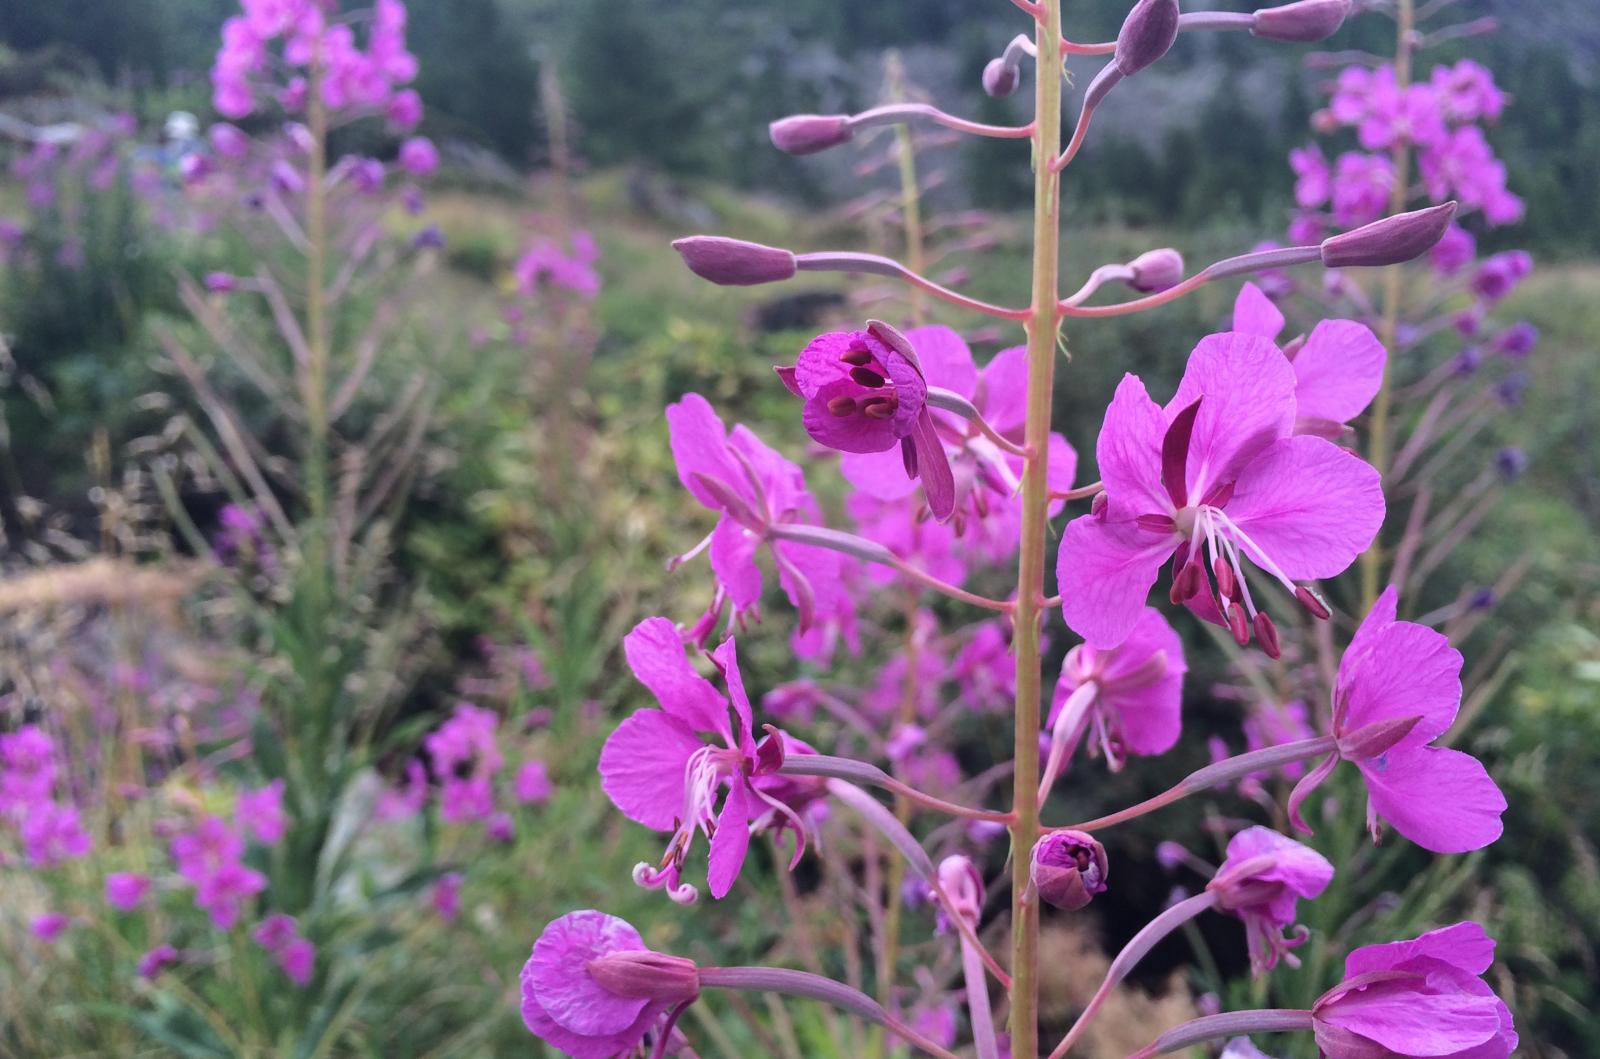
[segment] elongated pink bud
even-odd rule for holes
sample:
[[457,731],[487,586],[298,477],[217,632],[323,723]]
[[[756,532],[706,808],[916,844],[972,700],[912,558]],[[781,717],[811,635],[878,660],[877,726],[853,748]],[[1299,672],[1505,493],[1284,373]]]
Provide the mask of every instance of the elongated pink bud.
[[647,950],[613,952],[590,962],[585,969],[592,980],[604,990],[622,997],[647,999],[669,1003],[680,1003],[694,1000],[699,994],[699,971],[693,960]]
[[794,115],[769,123],[769,133],[772,144],[787,155],[802,156],[820,152],[847,142],[853,137],[848,115]]
[[1032,852],[1030,877],[1042,900],[1048,904],[1069,911],[1079,910],[1088,905],[1095,895],[1107,890],[1108,862],[1103,846],[1090,835],[1079,831],[1065,830],[1051,833],[1038,840]]
[[1431,249],[1443,237],[1457,209],[1457,202],[1451,201],[1443,204],[1386,218],[1325,240],[1319,248],[1323,264],[1330,268],[1391,265],[1411,261]]
[[1257,37],[1290,42],[1314,42],[1324,40],[1338,30],[1349,13],[1352,0],[1298,0],[1284,5],[1254,11],[1251,33]]
[[1133,289],[1147,293],[1159,292],[1177,285],[1184,277],[1185,264],[1182,255],[1174,248],[1160,248],[1143,253],[1127,264],[1133,275],[1127,282]]
[[986,94],[995,98],[1003,98],[1012,95],[1020,85],[1020,70],[1016,64],[1009,62],[1002,56],[991,60],[985,67],[982,74],[982,87]]
[[700,277],[720,285],[756,285],[785,280],[793,277],[797,270],[795,255],[790,251],[747,241],[715,236],[693,236],[673,241],[673,248],[678,251],[689,269]]
[[1180,14],[1178,0],[1139,0],[1129,13],[1118,34],[1114,56],[1114,63],[1124,76],[1130,76],[1157,61],[1167,53],[1178,35]]

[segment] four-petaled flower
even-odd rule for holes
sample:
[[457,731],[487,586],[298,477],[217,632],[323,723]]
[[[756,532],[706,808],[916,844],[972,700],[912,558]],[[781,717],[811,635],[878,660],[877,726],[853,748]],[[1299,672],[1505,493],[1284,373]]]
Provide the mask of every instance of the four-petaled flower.
[[770,448],[741,423],[730,432],[703,397],[691,392],[666,410],[671,445],[682,484],[701,505],[721,515],[714,530],[689,552],[673,560],[674,566],[707,549],[718,587],[712,603],[695,628],[693,639],[701,645],[708,641],[729,602],[737,622],[756,610],[764,579],[755,557],[765,543],[777,568],[780,583],[798,612],[802,629],[832,618],[848,630],[855,606],[843,582],[849,560],[836,552],[772,538],[769,530],[780,524],[819,525],[821,516],[798,467]]
[[[796,809],[754,781],[776,774],[792,744],[774,730],[758,744],[754,737],[752,711],[738,667],[734,639],[725,640],[711,655],[727,686],[728,698],[694,670],[675,624],[657,616],[641,622],[625,638],[625,656],[634,674],[654,695],[662,708],[638,710],[618,726],[603,747],[599,765],[603,789],[625,816],[649,828],[673,833],[659,868],[641,862],[634,870],[635,882],[648,888],[664,888],[674,901],[688,904],[697,898],[697,888],[681,881],[681,871],[697,830],[710,839],[708,882],[713,898],[725,897],[741,870],[748,848],[753,824],[795,831],[794,862],[803,851],[805,827]],[[705,743],[700,733],[717,735],[722,742]]]
[[1362,947],[1347,956],[1344,981],[1318,999],[1312,1010],[1315,1040],[1326,1059],[1435,1059],[1507,1059],[1519,1044],[1510,1011],[1481,978],[1493,961],[1494,943],[1478,923],[1464,922],[1423,934],[1417,939]]
[[[1068,523],[1057,565],[1066,623],[1096,648],[1114,648],[1134,629],[1163,562],[1176,555],[1171,598],[1208,620],[1226,625],[1242,645],[1253,630],[1268,653],[1277,654],[1277,629],[1252,597],[1244,572],[1246,558],[1321,617],[1328,611],[1299,581],[1335,576],[1368,547],[1382,522],[1385,506],[1378,473],[1368,464],[1321,437],[1293,434],[1297,416],[1295,369],[1271,341],[1253,334],[1227,333],[1208,336],[1194,350],[1174,398],[1163,408],[1152,401],[1138,376],[1125,375],[1107,411],[1096,449],[1108,499],[1103,509]],[[1214,597],[1206,573],[1207,560],[1217,585]]]
[[1334,868],[1321,854],[1266,827],[1254,826],[1237,833],[1228,843],[1226,858],[1207,888],[1217,896],[1218,907],[1237,915],[1245,923],[1253,973],[1260,974],[1271,970],[1281,958],[1293,966],[1300,966],[1290,950],[1306,941],[1309,932],[1302,926],[1290,937],[1283,931],[1295,923],[1297,899],[1318,897],[1333,878]]
[[1055,691],[1048,720],[1053,739],[1045,772],[1052,777],[1088,733],[1091,749],[1103,753],[1112,772],[1120,770],[1128,754],[1157,755],[1171,749],[1180,735],[1182,689],[1186,666],[1181,640],[1158,610],[1146,607],[1121,645],[1111,649],[1098,649],[1088,643],[1076,646],[1067,653]]
[[865,330],[822,333],[806,346],[793,367],[777,369],[786,386],[805,400],[801,419],[812,438],[825,446],[847,453],[880,453],[898,450],[902,474],[908,479],[921,479],[928,508],[940,522],[954,515],[957,495],[950,463],[928,404],[928,383],[917,345],[906,335],[879,321],[870,321]]
[[1482,848],[1502,835],[1501,816],[1508,804],[1478,759],[1460,751],[1429,745],[1449,729],[1461,705],[1461,656],[1442,634],[1423,625],[1396,620],[1397,590],[1392,586],[1381,595],[1355,635],[1340,664],[1333,699],[1332,731],[1338,749],[1297,783],[1289,802],[1291,820],[1302,830],[1310,831],[1298,812],[1306,797],[1326,778],[1341,759],[1352,761],[1361,771],[1368,790],[1368,826],[1377,839],[1380,817],[1416,844],[1437,853],[1457,853]]

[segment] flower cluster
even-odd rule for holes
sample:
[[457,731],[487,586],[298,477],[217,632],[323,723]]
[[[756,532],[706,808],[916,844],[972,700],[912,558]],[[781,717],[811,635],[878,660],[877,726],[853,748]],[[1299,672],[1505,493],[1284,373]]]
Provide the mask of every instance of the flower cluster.
[[40,726],[29,724],[11,733],[0,734],[0,818],[19,838],[28,864],[44,868],[87,856],[93,844],[81,823],[78,806],[57,796],[59,770],[56,742]]

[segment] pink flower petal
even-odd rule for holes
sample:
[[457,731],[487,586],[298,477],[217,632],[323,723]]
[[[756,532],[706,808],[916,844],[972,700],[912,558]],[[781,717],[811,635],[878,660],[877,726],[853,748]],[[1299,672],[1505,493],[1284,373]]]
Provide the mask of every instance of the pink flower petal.
[[671,447],[682,484],[702,505],[713,510],[719,510],[721,505],[717,498],[693,477],[697,472],[736,487],[745,480],[741,470],[728,454],[726,426],[703,397],[695,393],[687,393],[680,402],[667,406],[666,412]]
[[755,557],[762,544],[761,539],[732,517],[722,516],[713,531],[708,559],[718,582],[727,592],[729,598],[738,609],[747,609],[759,603],[762,591],[763,577],[760,567],[756,564]]
[[997,431],[1008,436],[1023,429],[1026,417],[1026,400],[1029,371],[1026,346],[1017,346],[1000,351],[985,367],[981,375],[982,398],[978,405],[984,416]]
[[1319,1011],[1317,1020],[1343,1029],[1391,1050],[1401,1056],[1448,1056],[1481,1043],[1499,1033],[1498,1002],[1491,996],[1422,993],[1398,983],[1381,983],[1347,995]]
[[599,761],[602,788],[624,816],[656,831],[670,831],[682,810],[686,766],[691,755],[705,744],[682,722],[655,709],[641,709],[620,723],[605,743]]
[[1107,491],[1110,518],[1129,519],[1146,514],[1172,512],[1172,505],[1160,480],[1161,447],[1167,424],[1161,409],[1149,396],[1141,380],[1135,375],[1128,374],[1123,377],[1106,412],[1096,447],[1097,462]]
[[730,891],[743,865],[750,841],[748,822],[752,803],[746,783],[742,777],[734,777],[717,820],[716,830],[710,844],[707,881],[712,898],[721,899]]
[[1218,485],[1234,481],[1242,471],[1267,445],[1290,434],[1295,419],[1293,368],[1275,344],[1260,336],[1232,332],[1205,336],[1194,349],[1175,397],[1165,407],[1167,422],[1202,396],[1188,457],[1188,496],[1203,497]]
[[1274,341],[1285,326],[1285,319],[1281,311],[1254,283],[1245,282],[1236,299],[1233,318],[1233,331],[1255,335]]
[[1437,853],[1459,853],[1483,848],[1498,839],[1503,832],[1501,817],[1507,806],[1504,796],[1480,762],[1470,755],[1446,748],[1419,747],[1391,752],[1376,760],[1357,762],[1367,783],[1371,805],[1376,814],[1391,823],[1399,833],[1421,847]]
[[569,913],[550,923],[536,942],[526,967],[540,1006],[557,1024],[574,1033],[588,1035],[617,1034],[629,1028],[649,1004],[648,999],[619,996],[601,987],[587,973],[586,964],[610,953],[646,950],[642,939],[633,927],[621,919],[591,909]]
[[1277,440],[1242,470],[1225,512],[1292,580],[1331,577],[1345,570],[1370,544],[1383,521],[1385,506],[1379,474],[1368,464],[1322,438],[1301,436]]
[[[1171,749],[1180,735],[1182,690],[1186,668],[1181,639],[1158,610],[1146,606],[1129,634],[1103,672],[1106,681],[1113,683],[1113,689],[1106,694],[1105,706],[1121,716],[1123,742],[1131,753],[1155,756]],[[1166,663],[1165,675],[1153,683],[1125,689],[1115,689],[1113,682],[1141,666],[1158,651],[1163,653]]]
[[1454,721],[1461,699],[1462,655],[1451,647],[1446,636],[1424,626],[1405,621],[1387,625],[1374,635],[1364,662],[1351,674],[1345,691],[1348,707],[1342,728],[1348,732],[1377,722],[1419,715],[1423,719],[1393,749],[1401,750],[1428,744],[1445,732]]
[[660,703],[664,711],[697,732],[715,732],[729,737],[726,701],[710,682],[696,673],[689,661],[682,639],[675,624],[663,617],[652,617],[640,622],[624,639],[625,657],[636,678],[648,688]]
[[860,491],[881,500],[892,501],[904,499],[915,491],[916,483],[906,474],[903,459],[898,447],[886,451],[870,453],[845,453],[840,460],[840,471],[844,478]]
[[1361,947],[1351,952],[1346,959],[1345,974],[1347,978],[1369,973],[1392,970],[1411,960],[1422,957],[1437,959],[1475,975],[1483,975],[1493,963],[1495,944],[1479,923],[1466,921],[1428,932],[1414,939]]
[[943,324],[913,328],[905,334],[915,351],[927,384],[952,391],[970,400],[975,394],[978,375],[970,348],[957,332]]
[[875,419],[859,413],[836,417],[829,409],[828,402],[841,397],[856,399],[869,391],[846,379],[825,384],[815,396],[805,402],[802,412],[802,422],[809,436],[822,445],[845,453],[875,453],[895,449],[901,435],[896,429],[898,416],[887,419]]
[[1362,660],[1370,654],[1370,649],[1380,633],[1396,620],[1398,592],[1396,586],[1390,585],[1374,602],[1373,606],[1356,631],[1341,660],[1338,676],[1336,697],[1347,692],[1349,682],[1362,666]]
[[1296,384],[1296,415],[1302,419],[1319,419],[1334,423],[1347,423],[1365,410],[1381,387],[1387,357],[1384,348],[1372,331],[1364,325],[1348,320],[1327,320],[1318,323],[1292,361]]
[[1175,546],[1172,535],[1150,532],[1131,522],[1109,522],[1091,514],[1079,517],[1066,526],[1058,556],[1058,583],[1063,602],[1062,615],[1068,626],[1096,648],[1109,649],[1121,643],[1134,628],[1145,608],[1146,599],[1163,563]]
[[712,658],[722,671],[728,688],[734,715],[737,721],[736,741],[731,745],[749,754],[754,752],[753,725],[753,711],[743,683],[738,664],[735,639],[730,637],[713,651]]

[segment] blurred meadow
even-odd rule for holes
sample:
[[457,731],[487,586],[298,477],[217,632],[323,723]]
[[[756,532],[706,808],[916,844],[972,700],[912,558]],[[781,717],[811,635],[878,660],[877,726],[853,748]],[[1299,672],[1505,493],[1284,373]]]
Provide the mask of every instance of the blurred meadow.
[[[714,522],[679,484],[662,409],[693,390],[793,459],[809,451],[795,403],[772,376],[818,332],[909,312],[904,293],[868,277],[805,276],[781,287],[717,288],[688,273],[670,242],[706,231],[792,248],[901,248],[896,141],[889,129],[817,159],[789,159],[766,143],[765,123],[794,111],[854,111],[897,92],[990,122],[1026,120],[977,91],[978,73],[1014,30],[1002,2],[410,0],[408,36],[437,171],[396,154],[407,136],[351,121],[328,139],[340,204],[325,221],[344,243],[321,275],[341,292],[323,311],[331,408],[308,409],[282,315],[302,320],[300,221],[272,217],[273,154],[255,177],[186,171],[183,143],[214,151],[211,67],[230,0],[87,0],[77,5],[6,4],[0,15],[0,738],[0,993],[0,1056],[480,1057],[547,1054],[519,1017],[517,975],[544,923],[571,908],[603,908],[638,925],[651,946],[715,963],[815,964],[869,989],[878,971],[856,937],[899,931],[905,968],[938,963],[930,910],[848,903],[852,885],[808,859],[792,874],[758,841],[739,887],[785,899],[703,899],[690,917],[628,881],[634,864],[659,857],[660,837],[620,817],[595,780],[602,741],[647,695],[622,662],[621,637],[649,614],[692,623],[712,591],[704,560],[668,569]],[[1237,925],[1204,919],[1154,950],[1081,1054],[1120,1058],[1209,1004],[1306,1006],[1333,982],[1347,948],[1472,916],[1500,942],[1497,973],[1531,1059],[1600,1055],[1600,511],[1600,44],[1586,0],[1538,5],[1463,0],[1464,16],[1499,16],[1498,33],[1449,43],[1436,61],[1472,57],[1492,68],[1512,100],[1492,134],[1527,216],[1479,237],[1484,253],[1526,247],[1536,268],[1494,311],[1538,328],[1532,353],[1458,365],[1454,331],[1419,336],[1394,361],[1403,392],[1442,372],[1470,376],[1449,440],[1413,453],[1425,491],[1454,521],[1411,556],[1428,580],[1404,610],[1448,629],[1470,672],[1457,745],[1480,755],[1506,794],[1505,839],[1479,853],[1434,857],[1392,839],[1374,848],[1352,807],[1309,838],[1342,872],[1327,898],[1305,905],[1302,965],[1256,983]],[[1064,273],[1070,278],[1169,244],[1197,266],[1284,236],[1294,202],[1288,151],[1305,142],[1324,78],[1297,47],[1258,56],[1220,34],[1119,103],[1066,182]],[[1177,833],[1215,836],[1215,858],[1242,799],[1220,791],[1119,831],[1112,888],[1083,913],[1045,921],[1041,1020],[1064,1029],[1121,945],[1191,879],[1158,859],[1158,844]],[[1029,272],[1027,146],[930,140],[916,158],[928,218],[983,213],[971,236],[935,227],[936,265],[973,298],[1019,303]],[[1166,393],[1200,336],[1227,328],[1239,283],[1232,280],[1140,317],[1069,322],[1053,408],[1088,483],[1105,402],[1125,371]],[[1183,740],[1161,767],[1073,771],[1054,797],[1084,819],[1153,794],[1211,759],[1210,739],[1242,749],[1245,689],[1205,628],[1191,622]],[[877,1056],[885,1046],[820,1007],[710,995],[681,1024],[701,1056]],[[868,690],[887,661],[881,648],[800,664],[790,647],[794,610],[769,588],[768,604],[738,645],[753,700],[802,676]],[[951,723],[962,776],[1008,760],[1009,731],[977,709]],[[1023,334],[938,308],[985,359]],[[1127,3],[1070,0],[1089,40],[1113,35]],[[846,483],[821,459],[806,474],[826,512],[844,522]],[[1378,48],[1393,24],[1375,12],[1353,19],[1339,46]],[[380,192],[360,197],[344,154],[379,160]],[[178,851],[190,839],[241,873],[221,882]],[[1322,790],[1329,804],[1361,805],[1357,778],[1341,773]],[[261,111],[238,123],[258,143],[280,136],[282,122]],[[259,932],[278,913],[315,961]],[[1318,319],[1315,290],[1283,302],[1295,326]],[[1047,678],[1073,640],[1058,622],[1048,628]],[[878,856],[868,837],[840,830],[847,862]],[[2,777],[48,790],[49,821]],[[1003,563],[973,579],[1004,599],[1011,570]],[[94,130],[43,152],[40,129]],[[876,626],[909,633],[892,600]],[[982,848],[991,873],[1007,858],[1003,839]],[[805,735],[818,746],[839,722],[823,716]],[[928,606],[954,630],[960,605]]]

